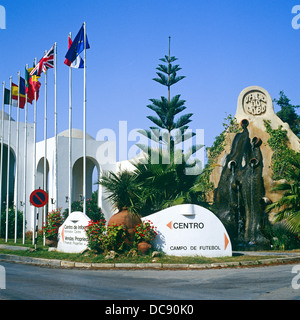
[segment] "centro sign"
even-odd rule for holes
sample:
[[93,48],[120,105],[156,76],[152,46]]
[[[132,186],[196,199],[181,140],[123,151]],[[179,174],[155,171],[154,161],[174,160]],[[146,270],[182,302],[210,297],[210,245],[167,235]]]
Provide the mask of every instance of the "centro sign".
[[178,256],[193,256],[216,257],[232,256],[232,248],[229,236],[224,226],[215,214],[205,208],[195,205],[181,205],[172,207],[146,217],[144,219],[149,220],[156,226],[158,233],[154,245],[159,249],[169,255]]
[[172,231],[173,227],[175,229],[204,229],[204,223],[189,223],[177,222],[173,223],[172,221],[167,225]]

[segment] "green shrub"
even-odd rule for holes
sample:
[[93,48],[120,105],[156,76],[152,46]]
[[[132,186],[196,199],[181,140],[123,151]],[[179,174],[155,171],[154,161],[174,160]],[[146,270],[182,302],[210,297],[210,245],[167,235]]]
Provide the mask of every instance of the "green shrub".
[[[99,221],[104,219],[104,216],[101,210],[98,206],[97,196],[97,192],[94,192],[91,199],[87,199],[86,204],[86,214],[91,220],[95,221]],[[83,212],[83,202],[81,201],[74,201],[71,206],[72,213],[73,212]],[[67,209],[66,209],[63,214],[65,220],[66,220],[69,214],[69,210]]]
[[[11,207],[10,209],[9,207],[8,218],[8,237],[9,239],[13,239],[15,235],[15,209]],[[19,211],[18,210],[17,217],[17,238],[18,238],[22,237],[23,233],[23,212]],[[1,214],[1,236],[3,239],[6,235],[6,210],[3,210]]]
[[[27,242],[29,242],[27,241],[32,242],[33,238],[33,232],[31,231],[27,231],[25,234],[25,241]],[[37,241],[38,243],[42,241],[43,241],[43,230],[39,230],[38,233]]]
[[281,125],[276,129],[272,129],[270,121],[264,121],[267,133],[270,135],[270,139],[268,141],[269,146],[274,152],[272,158],[272,165],[273,174],[272,178],[275,180],[285,179],[290,181],[290,176],[289,174],[290,170],[293,170],[293,166],[291,164],[289,160],[296,156],[296,152],[288,147],[288,141],[287,132]]
[[45,237],[50,240],[57,240],[58,235],[58,231],[60,227],[63,223],[63,218],[61,214],[61,209],[57,209],[59,210],[54,210],[48,214],[47,218],[46,219],[46,223],[43,229]]
[[271,245],[273,250],[288,250],[299,249],[300,247],[300,235],[298,235],[287,230],[285,226],[281,223],[278,223],[270,227],[265,230],[266,234],[266,236],[270,239]]
[[104,235],[103,240],[104,250],[107,251],[123,252],[129,249],[130,247],[128,241],[129,236],[126,227],[123,225],[114,225],[110,226],[107,226],[106,232]]
[[88,239],[88,247],[92,250],[94,250],[98,252],[104,251],[104,245],[103,241],[104,233],[106,230],[105,223],[105,219],[104,221],[103,219],[96,222],[92,220],[90,221],[88,225],[85,229]]
[[139,243],[144,241],[150,243],[154,240],[157,235],[157,232],[151,221],[145,221],[135,226],[134,235],[134,246],[138,247],[137,246]]

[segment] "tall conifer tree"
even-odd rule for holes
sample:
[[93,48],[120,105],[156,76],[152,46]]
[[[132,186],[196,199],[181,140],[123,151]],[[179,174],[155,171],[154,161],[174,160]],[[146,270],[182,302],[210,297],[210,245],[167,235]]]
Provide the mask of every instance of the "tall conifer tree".
[[[140,184],[141,188],[140,197],[142,205],[139,210],[140,214],[145,215],[152,213],[177,204],[195,202],[190,198],[194,195],[190,191],[200,173],[196,160],[191,161],[191,156],[203,146],[201,145],[193,145],[188,150],[184,150],[184,141],[190,139],[195,135],[191,130],[187,131],[188,125],[191,121],[193,114],[191,113],[180,115],[186,109],[185,102],[179,94],[171,97],[171,87],[186,77],[177,75],[181,69],[178,64],[173,63],[178,59],[170,54],[170,41],[169,44],[169,54],[160,60],[165,64],[160,64],[157,68],[157,77],[153,80],[168,88],[167,89],[168,96],[160,99],[149,99],[153,103],[147,106],[157,115],[147,117],[154,125],[148,130],[139,132],[145,135],[150,139],[151,146],[146,145],[138,145],[146,154],[148,158],[147,163],[139,163],[135,164],[136,183]],[[154,148],[152,142],[157,143]]]
[[[159,64],[157,71],[157,78],[152,79],[167,88],[168,96],[160,99],[149,99],[153,103],[146,107],[155,112],[156,116],[148,116],[148,118],[154,125],[148,130],[142,130],[139,132],[147,137],[156,143],[156,147],[138,144],[138,146],[146,153],[148,161],[133,163],[135,167],[134,172],[120,172],[116,175],[112,172],[102,176],[99,183],[105,186],[110,195],[110,199],[120,199],[129,206],[130,211],[145,216],[163,209],[167,207],[185,203],[197,203],[197,194],[191,190],[195,183],[200,172],[197,169],[197,161],[189,161],[192,155],[198,150],[204,146],[200,145],[194,145],[188,150],[181,150],[182,143],[195,135],[191,130],[187,132],[188,124],[191,122],[192,112],[184,115],[178,115],[186,109],[184,100],[182,100],[180,95],[171,96],[171,87],[186,77],[176,75],[181,69],[178,65],[173,63],[178,59],[170,55],[170,45],[169,48],[169,54],[160,60],[165,64]],[[189,173],[186,169],[190,169]]]
[[[156,150],[159,154],[158,158],[164,163],[164,155],[166,155],[167,161],[179,163],[186,162],[188,158],[203,146],[197,145],[199,146],[193,145],[190,150],[186,150],[185,155],[183,150],[175,150],[176,145],[181,146],[183,142],[191,138],[196,135],[191,130],[187,131],[189,127],[188,125],[191,121],[193,114],[191,113],[180,115],[178,115],[186,109],[185,105],[186,101],[181,99],[181,95],[179,94],[171,98],[171,87],[186,77],[184,76],[178,76],[178,73],[181,69],[179,65],[174,63],[179,59],[171,55],[171,39],[169,36],[169,54],[159,60],[165,64],[161,64],[156,68],[158,77],[154,78],[153,80],[168,88],[167,89],[168,94],[167,98],[163,96],[159,99],[149,99],[153,103],[146,106],[157,114],[154,116],[150,116],[146,117],[155,125],[150,127],[150,130],[141,131],[139,132],[146,135],[152,141],[156,142],[159,146]],[[153,155],[155,152],[151,146],[138,145],[149,157],[149,163],[153,159]]]

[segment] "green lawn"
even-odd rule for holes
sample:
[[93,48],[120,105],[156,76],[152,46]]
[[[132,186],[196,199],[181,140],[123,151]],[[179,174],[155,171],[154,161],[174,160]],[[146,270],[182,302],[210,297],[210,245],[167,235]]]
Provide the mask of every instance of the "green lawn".
[[[88,251],[83,254],[71,254],[55,252],[49,252],[48,248],[44,248],[41,241],[39,241],[36,251],[19,251],[3,249],[0,249],[0,253],[5,254],[9,254],[27,256],[39,258],[63,260],[79,262],[94,263],[149,263],[154,262],[172,264],[205,264],[227,262],[232,262],[253,261],[272,258],[269,256],[259,256],[239,255],[231,257],[214,258],[196,257],[181,257],[169,256],[162,254],[160,257],[152,258],[152,251],[147,255],[143,256],[139,254],[136,256],[126,253],[118,255],[114,260],[106,260],[104,254],[97,254],[91,251]],[[11,239],[7,244],[4,240],[0,240],[0,244],[6,244],[12,246],[23,246],[22,242],[18,241],[16,245]],[[34,248],[31,241],[26,241],[25,246],[27,247]]]

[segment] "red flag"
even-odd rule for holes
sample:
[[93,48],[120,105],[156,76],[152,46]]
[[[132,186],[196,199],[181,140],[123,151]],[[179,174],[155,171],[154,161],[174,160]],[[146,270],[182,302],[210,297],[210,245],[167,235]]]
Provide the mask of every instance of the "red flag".
[[[68,40],[68,48],[69,50],[72,44],[72,40],[70,35],[69,33]],[[70,61],[66,58],[64,63],[68,66],[71,66],[72,62]]]
[[25,78],[26,88],[26,92],[28,96],[28,103],[29,101],[32,105],[32,102],[35,98],[35,93],[36,91],[37,99],[38,101],[39,95],[39,91],[41,84],[38,80],[41,77],[35,76],[37,75],[30,76],[30,72],[34,69],[32,68],[27,70],[26,71]]

